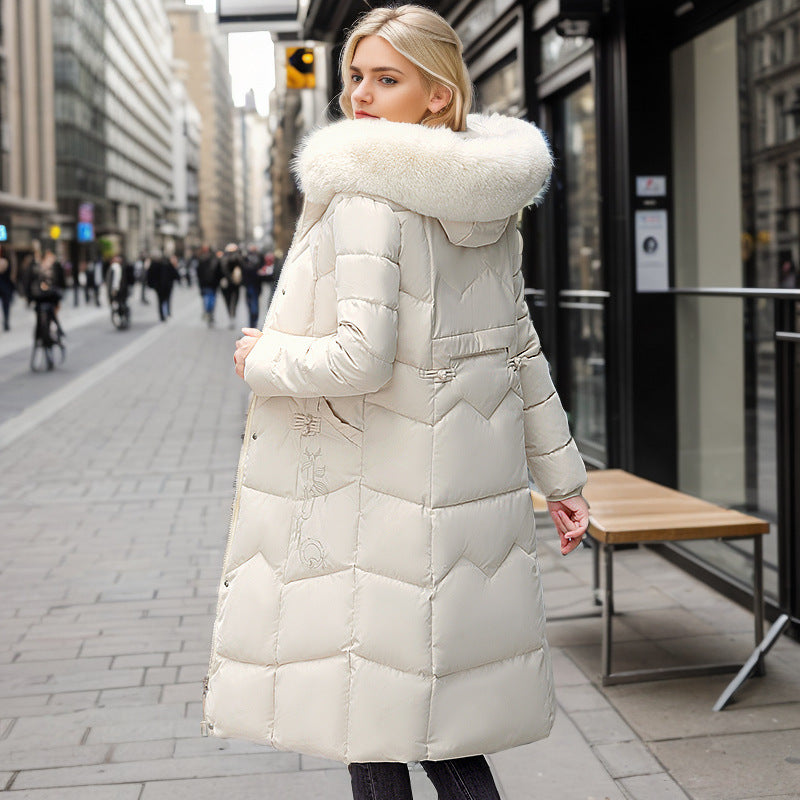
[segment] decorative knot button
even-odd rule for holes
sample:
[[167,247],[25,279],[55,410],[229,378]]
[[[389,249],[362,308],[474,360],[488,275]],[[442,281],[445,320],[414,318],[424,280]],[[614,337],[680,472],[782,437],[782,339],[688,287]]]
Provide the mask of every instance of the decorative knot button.
[[321,428],[321,421],[319,417],[305,414],[299,412],[294,414],[292,428],[299,431],[301,436],[307,436],[319,433]]

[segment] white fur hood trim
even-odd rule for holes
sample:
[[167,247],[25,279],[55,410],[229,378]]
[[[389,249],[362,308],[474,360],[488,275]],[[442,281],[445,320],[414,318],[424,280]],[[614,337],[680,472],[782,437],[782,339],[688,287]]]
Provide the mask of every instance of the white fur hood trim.
[[311,132],[302,143],[299,155],[292,165],[301,190],[310,202],[326,204],[338,193],[363,194],[385,198],[422,215],[457,222],[487,222],[507,218],[526,206],[538,201],[546,189],[553,163],[548,145],[541,131],[531,123],[515,118],[494,114],[490,116],[473,114],[468,116],[466,132],[384,120],[343,120]]

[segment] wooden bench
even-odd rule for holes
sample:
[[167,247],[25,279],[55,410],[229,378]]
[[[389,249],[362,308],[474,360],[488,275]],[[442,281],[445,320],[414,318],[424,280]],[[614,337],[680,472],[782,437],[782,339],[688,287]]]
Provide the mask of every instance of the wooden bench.
[[[730,700],[736,688],[753,672],[762,673],[765,650],[761,649],[764,619],[762,536],[769,532],[769,524],[764,520],[727,509],[638,477],[620,469],[589,471],[588,482],[583,493],[590,506],[588,534],[594,542],[593,586],[595,601],[603,609],[592,614],[576,614],[548,618],[554,620],[603,615],[602,658],[602,685],[609,685],[689,676],[708,675],[739,671],[739,675],[714,708],[719,711]],[[615,547],[619,545],[686,541],[713,538],[752,538],[754,542],[754,626],[756,651],[746,663],[752,666],[742,678],[742,664],[712,664],[631,670],[614,672],[612,666],[613,644],[613,567]],[[544,498],[532,491],[535,509],[547,511]],[[604,560],[605,576],[602,594],[599,587],[601,552]]]

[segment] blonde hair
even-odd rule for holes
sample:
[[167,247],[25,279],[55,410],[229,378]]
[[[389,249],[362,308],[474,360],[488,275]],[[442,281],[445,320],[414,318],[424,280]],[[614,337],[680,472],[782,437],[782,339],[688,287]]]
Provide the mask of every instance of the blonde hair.
[[466,118],[472,104],[472,86],[462,54],[462,44],[457,34],[444,18],[428,8],[411,4],[395,7],[375,8],[361,16],[350,31],[342,52],[340,64],[343,90],[339,98],[339,105],[348,118],[354,118],[350,97],[351,87],[349,72],[357,45],[365,36],[376,35],[384,39],[418,68],[426,91],[439,84],[451,90],[451,99],[439,112],[427,114],[419,123],[431,127],[448,127],[456,131],[466,130]]

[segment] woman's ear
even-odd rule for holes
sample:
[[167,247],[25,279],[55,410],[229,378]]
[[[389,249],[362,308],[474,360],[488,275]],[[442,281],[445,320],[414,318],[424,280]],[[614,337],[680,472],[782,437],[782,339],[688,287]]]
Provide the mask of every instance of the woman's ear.
[[436,114],[447,106],[451,101],[453,97],[453,90],[450,88],[441,84],[434,84],[431,91],[428,109],[431,113]]

